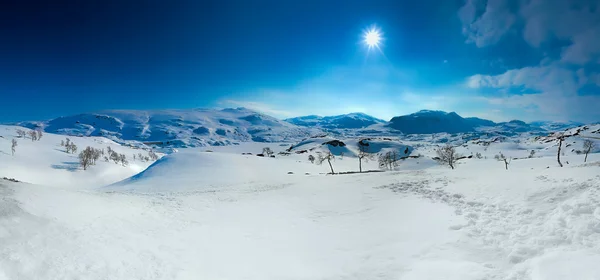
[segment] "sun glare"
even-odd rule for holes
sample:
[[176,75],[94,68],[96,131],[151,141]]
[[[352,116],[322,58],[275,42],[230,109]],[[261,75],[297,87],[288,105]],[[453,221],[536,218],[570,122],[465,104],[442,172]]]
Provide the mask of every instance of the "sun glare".
[[375,28],[370,29],[364,33],[364,42],[369,48],[370,49],[375,47],[379,47],[380,42],[381,44],[382,37],[380,31]]

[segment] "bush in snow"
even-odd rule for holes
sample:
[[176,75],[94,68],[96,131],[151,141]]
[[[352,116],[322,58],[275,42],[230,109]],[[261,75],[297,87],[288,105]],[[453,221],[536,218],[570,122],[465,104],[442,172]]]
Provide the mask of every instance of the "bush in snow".
[[151,150],[148,152],[148,156],[151,160],[156,161],[158,159],[158,155]]
[[585,157],[584,162],[586,162],[587,161],[587,157],[589,153],[595,146],[594,142],[590,140],[585,140],[583,144],[584,154],[585,152]]
[[437,161],[441,164],[445,165],[449,165],[453,170],[457,160],[460,156],[456,151],[454,147],[448,144],[444,146],[437,149],[436,150],[437,157],[434,159]]
[[38,135],[36,131],[34,130],[30,130],[28,133],[32,141],[32,142],[37,140]]
[[475,155],[476,158],[478,159],[482,159],[483,157],[481,153],[477,152]]
[[84,170],[87,170],[87,167],[91,165],[93,162],[93,148],[92,148],[88,146],[84,150],[80,152],[79,157],[78,155],[80,165],[82,166]]
[[311,163],[314,163],[315,159],[316,158],[312,155],[310,155],[309,154],[308,159]]
[[534,157],[536,152],[534,151],[536,150],[531,150],[529,156],[527,157],[532,158]]
[[262,154],[263,153],[266,157],[269,157],[275,153],[268,147],[264,147],[263,150]]
[[65,149],[66,147],[66,152],[69,153],[74,153],[72,154],[76,153],[78,148],[77,147],[73,142],[69,142],[71,143],[66,144]]
[[21,129],[17,129],[16,132],[18,136],[18,137],[23,138],[27,135],[27,132],[26,131]]
[[38,141],[41,140],[41,139],[43,135],[43,130],[40,128],[36,130],[37,135],[37,139]]

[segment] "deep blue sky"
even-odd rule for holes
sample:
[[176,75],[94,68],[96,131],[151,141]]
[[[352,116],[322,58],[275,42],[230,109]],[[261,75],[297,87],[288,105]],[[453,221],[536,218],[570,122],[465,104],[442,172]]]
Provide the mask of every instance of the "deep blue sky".
[[[295,1],[113,1],[41,1],[11,0],[0,3],[0,92],[4,106],[0,111],[0,121],[36,120],[103,109],[141,109],[245,106],[281,118],[309,114],[329,115],[360,111],[385,119],[423,109],[439,109],[498,120],[514,119],[600,121],[600,38],[600,14],[596,1],[531,0],[527,1],[483,0],[453,1]],[[372,26],[380,28],[385,39],[380,51],[368,51],[362,42],[362,32]]]

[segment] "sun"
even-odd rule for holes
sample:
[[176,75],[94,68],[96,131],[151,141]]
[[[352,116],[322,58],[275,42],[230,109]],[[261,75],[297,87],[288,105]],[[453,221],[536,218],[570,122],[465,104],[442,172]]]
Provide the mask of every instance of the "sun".
[[382,35],[380,31],[376,28],[373,27],[365,32],[364,33],[364,42],[368,47],[370,49],[374,48],[378,48],[382,40]]

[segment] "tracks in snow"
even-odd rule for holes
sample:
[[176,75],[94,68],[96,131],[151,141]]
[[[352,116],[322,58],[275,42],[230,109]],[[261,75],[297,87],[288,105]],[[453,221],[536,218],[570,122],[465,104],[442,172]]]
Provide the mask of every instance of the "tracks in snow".
[[495,279],[530,279],[531,265],[532,259],[551,251],[563,248],[569,250],[588,250],[600,254],[600,176],[583,182],[576,182],[572,179],[553,181],[545,177],[536,178],[544,184],[552,184],[553,186],[531,195],[522,201],[494,203],[485,203],[465,197],[461,194],[447,192],[444,187],[452,183],[448,178],[418,179],[424,174],[415,174],[419,175],[397,183],[382,186],[377,188],[389,189],[398,194],[417,195],[435,202],[447,204],[455,208],[455,213],[463,216],[467,220],[466,224],[451,226],[451,230],[461,230],[468,237],[458,245],[487,251],[499,257],[492,265],[488,263],[483,266],[495,269]]

